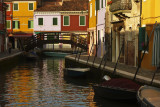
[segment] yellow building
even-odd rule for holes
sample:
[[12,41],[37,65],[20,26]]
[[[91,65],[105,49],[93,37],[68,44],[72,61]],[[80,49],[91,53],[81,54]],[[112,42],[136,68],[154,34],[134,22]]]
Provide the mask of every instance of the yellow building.
[[[96,45],[96,17],[97,13],[96,8],[96,0],[89,0],[89,25],[88,32],[90,36],[89,35],[90,39],[89,50],[90,53],[90,49],[91,51],[91,53],[95,54],[96,48],[95,49]],[[93,46],[91,45],[94,44]],[[92,51],[91,49],[92,48]]]
[[27,2],[27,0],[25,1],[21,0],[23,1],[15,1],[11,2],[13,3],[13,35],[16,36],[17,36],[18,33],[18,36],[21,36],[21,33],[23,37],[23,34],[33,34],[33,20],[34,10],[35,10],[37,6],[36,4],[36,0],[31,0],[33,1],[28,0]]
[[[143,40],[146,40],[147,37],[148,39],[152,31],[154,25],[157,20],[158,25],[160,22],[160,8],[159,3],[160,5],[160,0],[142,0],[142,7],[141,22],[141,27],[144,28],[146,33],[148,37],[145,36],[144,38],[146,38]],[[149,46],[142,62],[141,67],[145,69],[154,70],[156,69],[154,68],[156,67],[152,66],[152,56],[153,44],[154,32],[153,32],[150,40],[149,41]],[[144,51],[142,48],[141,53],[141,57],[142,55],[142,54]],[[138,44],[141,45],[141,43]],[[142,36],[141,34],[140,36]]]

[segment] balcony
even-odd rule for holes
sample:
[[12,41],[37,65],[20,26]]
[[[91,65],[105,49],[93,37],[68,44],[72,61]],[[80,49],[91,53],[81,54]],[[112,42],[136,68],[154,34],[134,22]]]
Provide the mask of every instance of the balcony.
[[112,4],[111,2],[110,7],[109,9],[111,13],[112,11],[112,14],[123,13],[130,13],[132,8],[132,4],[131,0],[112,0]]

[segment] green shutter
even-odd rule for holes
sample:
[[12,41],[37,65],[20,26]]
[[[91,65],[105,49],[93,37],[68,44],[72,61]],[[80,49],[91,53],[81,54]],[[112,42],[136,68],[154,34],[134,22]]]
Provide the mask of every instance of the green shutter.
[[15,21],[13,21],[13,29],[15,29]]
[[103,0],[101,0],[101,8],[103,8]]
[[18,3],[14,4],[14,10],[18,10],[18,4],[16,4]]
[[39,25],[43,25],[43,18],[39,18],[38,21]]
[[31,28],[33,28],[33,19],[31,22]]
[[145,35],[146,27],[140,27],[139,30],[139,50],[143,50],[144,49],[143,45],[145,44]]
[[20,29],[20,21],[17,21],[18,25],[18,29]]
[[85,25],[85,16],[80,16],[80,25]]
[[99,0],[96,0],[96,9],[99,10]]
[[29,10],[33,10],[33,3],[29,3]]
[[9,30],[10,26],[10,21],[7,21],[7,27]]
[[64,16],[64,25],[69,25],[69,16]]
[[53,18],[53,25],[57,25],[57,18]]
[[31,25],[29,20],[28,23],[28,28],[31,28]]

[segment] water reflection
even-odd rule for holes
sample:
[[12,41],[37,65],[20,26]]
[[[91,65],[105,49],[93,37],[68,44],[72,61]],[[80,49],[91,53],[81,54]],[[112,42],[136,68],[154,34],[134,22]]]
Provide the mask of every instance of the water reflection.
[[[68,83],[67,82],[63,77],[63,69],[65,65],[64,63],[64,59],[44,59],[42,60],[29,62],[25,62],[20,64],[10,71],[4,74],[1,74],[1,77],[3,77],[0,81],[1,85],[3,88],[0,92],[0,102],[1,106],[12,107],[25,106],[29,106],[33,107],[37,106],[48,107],[72,107],[85,106],[89,106],[94,107],[93,104],[89,102],[93,102],[93,92],[91,88],[92,87],[75,85]],[[90,90],[92,91],[90,94]]]
[[[63,69],[65,65],[64,59],[50,58],[45,59],[34,61],[26,61],[22,62],[9,72],[8,71],[1,73],[0,71],[0,106],[5,107],[20,107],[18,106],[25,107],[99,107],[103,106],[112,107],[121,107],[121,106],[118,105],[123,105],[122,107],[128,107],[123,103],[118,103],[114,101],[112,101],[101,99],[95,99],[94,97],[94,93],[91,85],[92,81],[88,79],[76,79],[65,77],[63,75]],[[116,106],[111,106],[111,105],[115,105]],[[130,106],[130,104],[127,105]]]

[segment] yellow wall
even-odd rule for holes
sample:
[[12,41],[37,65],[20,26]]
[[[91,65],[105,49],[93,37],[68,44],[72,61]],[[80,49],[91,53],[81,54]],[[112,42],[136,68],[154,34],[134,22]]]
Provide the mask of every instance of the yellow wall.
[[89,3],[89,7],[92,2],[92,17],[90,17],[90,8],[89,11],[89,28],[96,27],[96,22],[95,9],[95,0],[91,0]]
[[[146,29],[149,37],[153,28],[153,26],[155,23],[156,20],[158,24],[159,22],[160,24],[160,8],[159,3],[160,5],[160,0],[146,0],[145,2],[142,0],[142,18],[141,22],[142,26],[146,25]],[[142,62],[142,66],[141,67],[145,69],[154,70],[155,70],[155,66],[154,68],[151,64],[152,60],[152,56],[153,40],[154,35],[153,33],[150,41],[149,44],[149,49],[147,55],[146,53]]]
[[[33,20],[33,18],[34,10],[35,10],[37,6],[35,1],[17,1],[12,3],[18,3],[19,5],[19,10],[18,11],[14,11],[13,9],[13,20],[19,20],[20,22],[20,29],[13,29],[13,32],[21,32],[32,33],[33,31],[33,29],[28,29],[28,20]],[[33,11],[29,10],[28,7],[28,3],[34,3],[34,7]]]

